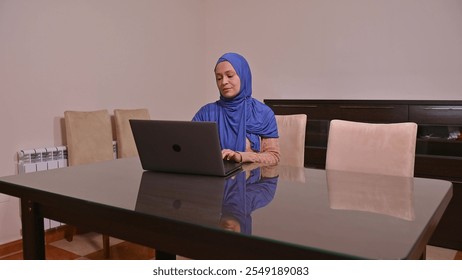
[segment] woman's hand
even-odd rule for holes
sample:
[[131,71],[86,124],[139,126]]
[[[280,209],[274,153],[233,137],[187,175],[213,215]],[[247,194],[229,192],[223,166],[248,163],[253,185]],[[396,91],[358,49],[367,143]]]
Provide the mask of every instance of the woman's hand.
[[240,162],[242,161],[242,157],[240,153],[229,149],[223,149],[222,152],[222,158],[226,160],[232,160],[236,162]]

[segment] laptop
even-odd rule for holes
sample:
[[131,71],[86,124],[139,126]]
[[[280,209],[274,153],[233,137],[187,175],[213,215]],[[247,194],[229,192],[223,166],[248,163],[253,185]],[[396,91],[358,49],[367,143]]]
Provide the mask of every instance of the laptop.
[[227,176],[235,172],[241,168],[242,163],[237,163],[233,161],[223,160],[222,157],[217,125],[215,122],[204,122],[161,120],[139,120],[131,119],[130,124],[142,166],[144,170],[202,175]]

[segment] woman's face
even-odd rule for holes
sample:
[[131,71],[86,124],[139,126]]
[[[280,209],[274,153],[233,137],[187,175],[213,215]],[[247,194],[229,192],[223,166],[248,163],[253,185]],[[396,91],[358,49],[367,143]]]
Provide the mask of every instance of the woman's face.
[[216,79],[217,86],[222,96],[229,99],[236,97],[240,91],[240,79],[233,67],[228,61],[224,61],[217,64],[215,71]]
[[220,226],[226,230],[237,232],[241,232],[241,229],[240,224],[235,218],[231,217],[222,217],[219,222]]

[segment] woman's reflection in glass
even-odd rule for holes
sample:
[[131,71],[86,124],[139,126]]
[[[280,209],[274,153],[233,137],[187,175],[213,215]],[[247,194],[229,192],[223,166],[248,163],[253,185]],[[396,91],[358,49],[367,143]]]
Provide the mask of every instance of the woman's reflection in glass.
[[278,178],[276,166],[266,166],[252,169],[252,167],[244,168],[249,170],[240,173],[226,182],[222,209],[222,214],[219,225],[225,229],[250,235],[252,230],[252,212],[259,208],[266,206],[271,202],[275,194]]

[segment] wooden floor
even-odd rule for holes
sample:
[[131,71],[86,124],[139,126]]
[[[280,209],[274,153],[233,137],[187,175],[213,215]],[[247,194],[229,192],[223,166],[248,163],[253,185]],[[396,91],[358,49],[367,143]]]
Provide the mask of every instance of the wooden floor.
[[[52,260],[100,260],[104,259],[102,247],[102,235],[95,233],[87,233],[74,236],[74,240],[70,242],[64,239],[64,229],[57,229],[46,232],[46,258]],[[154,259],[155,253],[154,249],[110,237],[110,260],[147,260]],[[427,259],[440,260],[462,260],[462,251],[457,251],[439,247],[427,246]],[[0,245],[0,260],[22,260],[22,241],[16,241],[4,245]],[[177,259],[186,259],[182,257],[177,256]]]
[[[100,260],[104,259],[102,240],[102,235],[92,232],[83,234],[75,235],[72,241],[68,241],[64,238],[65,228],[58,228],[58,229],[47,231],[46,236],[46,259],[55,260]],[[145,260],[154,259],[154,249],[146,247],[114,238],[110,238],[110,259],[117,260]],[[11,243],[0,246],[0,260],[19,260],[23,259],[22,252],[22,241],[16,241]]]

